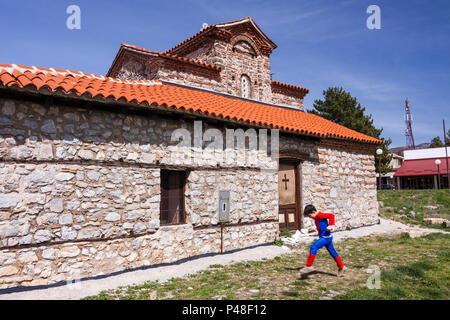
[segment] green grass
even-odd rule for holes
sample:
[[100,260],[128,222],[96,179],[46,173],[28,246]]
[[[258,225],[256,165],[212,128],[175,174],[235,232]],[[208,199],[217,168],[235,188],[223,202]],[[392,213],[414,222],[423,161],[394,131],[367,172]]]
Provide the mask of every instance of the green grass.
[[280,239],[277,239],[275,240],[274,241],[274,245],[278,246],[282,247],[280,246],[283,246],[284,242]]
[[288,237],[290,237],[288,238],[292,237],[292,233],[287,229],[286,228],[282,229],[282,232],[283,236]]
[[[444,247],[435,249],[442,254],[434,258],[429,258],[405,264],[401,264],[387,270],[381,272],[380,284],[380,289],[370,289],[366,286],[356,288],[336,297],[336,299],[363,299],[378,300],[385,299],[392,300],[407,299],[446,300],[450,299],[449,274],[450,253],[446,248],[444,242]],[[449,235],[434,234],[423,238],[423,240],[415,240],[415,242],[420,241],[435,241],[438,239],[449,240]]]
[[[308,253],[308,246],[304,247],[302,251],[297,251],[261,261],[247,261],[227,265],[213,264],[207,269],[183,278],[174,278],[162,283],[157,281],[105,291],[84,299],[106,300],[205,299],[317,299],[326,297],[336,299],[450,299],[450,252],[448,248],[450,235],[438,233],[412,239],[407,236],[387,237],[368,237],[356,239],[347,239],[334,245],[348,269],[345,278],[336,277],[336,265],[325,250],[320,250],[314,264],[317,272],[301,278],[298,270],[303,267]],[[383,201],[384,205],[380,212],[380,216],[406,223],[443,229],[441,225],[431,225],[423,222],[424,217],[438,217],[450,220],[450,190],[383,190],[378,193],[378,200]],[[376,266],[381,270],[380,289],[368,289],[367,282],[371,274],[366,272],[370,266]],[[415,217],[408,215],[409,211],[415,211]],[[282,245],[282,241],[278,239],[273,244]],[[437,209],[424,208],[427,206],[438,206]],[[284,236],[290,236],[285,231]]]
[[[314,264],[317,272],[311,274],[306,277],[300,277],[299,270],[303,266],[307,256],[307,250],[293,252],[261,261],[248,261],[225,265],[213,264],[207,269],[183,278],[174,278],[162,283],[156,282],[149,282],[136,286],[122,287],[112,290],[104,291],[97,295],[84,298],[97,300],[126,299],[140,300],[157,299],[251,299],[318,299],[324,297],[338,299],[450,299],[450,253],[448,249],[450,234],[432,234],[427,236],[412,239],[408,237],[371,237],[345,240],[334,244],[348,269],[345,278],[336,277],[336,265],[325,250],[319,251]],[[371,289],[367,287],[366,283],[370,275],[367,271],[369,266],[379,266],[381,273],[381,289]]]
[[[378,201],[383,201],[383,206],[380,210],[380,216],[398,221],[404,223],[419,225],[425,227],[443,229],[449,229],[439,225],[434,225],[423,222],[423,219],[428,217],[450,219],[450,190],[446,189],[447,190],[384,190],[378,191]],[[414,217],[409,214],[410,211],[415,211],[415,216]],[[428,206],[436,206],[436,209],[426,208]]]

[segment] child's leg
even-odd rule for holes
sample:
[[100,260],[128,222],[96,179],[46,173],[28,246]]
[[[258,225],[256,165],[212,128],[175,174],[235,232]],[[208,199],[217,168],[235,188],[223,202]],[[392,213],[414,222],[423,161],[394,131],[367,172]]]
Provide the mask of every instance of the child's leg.
[[307,267],[312,266],[313,263],[318,250],[324,246],[325,244],[326,246],[326,241],[324,238],[320,238],[314,242],[311,246],[310,251],[306,264]]
[[334,258],[339,269],[343,269],[344,267],[344,265],[340,257],[336,251],[333,244],[331,237],[329,243],[326,244],[326,247],[331,256]]

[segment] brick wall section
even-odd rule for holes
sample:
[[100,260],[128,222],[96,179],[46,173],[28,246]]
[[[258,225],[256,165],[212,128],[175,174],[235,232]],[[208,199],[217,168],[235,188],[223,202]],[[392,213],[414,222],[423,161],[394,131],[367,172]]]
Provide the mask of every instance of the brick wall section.
[[204,43],[196,49],[183,56],[187,58],[221,67],[221,72],[183,62],[164,59],[160,57],[152,57],[132,52],[125,52],[116,63],[118,72],[112,75],[121,79],[136,80],[146,79],[167,81],[188,86],[200,88],[241,97],[241,78],[244,74],[250,78],[250,99],[267,103],[291,107],[296,109],[303,110],[303,94],[291,89],[281,88],[271,83],[271,76],[270,57],[255,50],[256,55],[250,55],[233,49],[237,41],[251,41],[250,37],[239,35],[234,41],[212,40]]
[[272,91],[272,99],[271,103],[282,106],[290,107],[295,109],[304,110],[303,97],[291,96],[285,94],[279,93]]

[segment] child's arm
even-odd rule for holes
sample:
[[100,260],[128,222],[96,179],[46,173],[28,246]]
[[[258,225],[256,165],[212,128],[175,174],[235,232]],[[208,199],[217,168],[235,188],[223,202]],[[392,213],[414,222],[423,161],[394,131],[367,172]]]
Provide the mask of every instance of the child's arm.
[[317,215],[318,218],[321,219],[319,218],[329,219],[329,227],[328,225],[327,230],[332,231],[334,228],[335,223],[335,219],[334,214],[330,213],[325,213],[319,212]]

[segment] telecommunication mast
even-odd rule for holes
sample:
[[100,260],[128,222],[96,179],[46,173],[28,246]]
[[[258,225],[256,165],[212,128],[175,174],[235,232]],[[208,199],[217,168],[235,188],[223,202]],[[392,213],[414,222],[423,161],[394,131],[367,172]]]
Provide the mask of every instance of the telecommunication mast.
[[405,115],[406,129],[405,133],[406,137],[406,145],[407,149],[415,149],[415,147],[414,140],[411,123],[412,125],[412,118],[409,105],[408,106],[409,101],[406,97],[405,104],[405,110],[406,114]]

